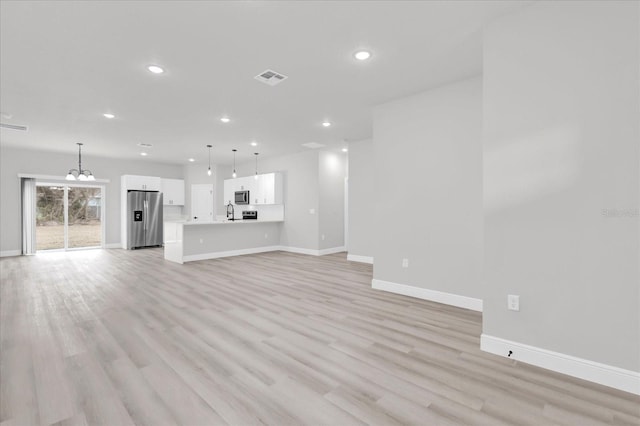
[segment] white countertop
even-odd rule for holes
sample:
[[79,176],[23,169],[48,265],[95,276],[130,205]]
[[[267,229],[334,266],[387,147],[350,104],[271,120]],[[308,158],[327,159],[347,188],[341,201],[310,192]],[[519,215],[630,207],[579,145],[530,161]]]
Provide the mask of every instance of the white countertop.
[[226,221],[228,220],[220,221],[197,221],[175,220],[165,221],[165,223],[173,223],[187,225],[223,225],[244,224],[267,223],[272,223],[283,222],[283,220],[253,220],[255,219],[247,220],[243,220],[239,219],[234,221]]

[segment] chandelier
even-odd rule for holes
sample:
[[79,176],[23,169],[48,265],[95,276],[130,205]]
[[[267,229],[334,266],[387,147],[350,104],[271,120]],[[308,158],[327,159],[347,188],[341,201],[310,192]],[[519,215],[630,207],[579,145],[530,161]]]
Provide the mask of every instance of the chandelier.
[[78,169],[70,169],[65,179],[71,181],[77,180],[84,181],[95,181],[95,178],[90,170],[82,169],[81,158],[81,148],[84,143],[77,143],[79,151],[78,158]]

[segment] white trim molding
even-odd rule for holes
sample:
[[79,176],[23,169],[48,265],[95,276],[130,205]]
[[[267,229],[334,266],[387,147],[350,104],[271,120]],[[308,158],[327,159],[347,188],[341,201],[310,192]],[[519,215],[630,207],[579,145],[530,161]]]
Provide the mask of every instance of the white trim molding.
[[280,246],[266,246],[262,247],[243,249],[226,251],[206,253],[193,255],[188,255],[183,257],[183,262],[187,262],[212,259],[242,255],[255,254],[280,250]]
[[376,279],[372,279],[372,288],[412,297],[436,302],[458,307],[472,310],[482,312],[483,308],[483,300],[434,290],[433,290],[402,284],[395,283]]
[[[640,372],[631,371],[585,359],[524,344],[488,335],[481,334],[481,350],[536,366],[600,384],[635,394],[640,396]],[[511,356],[508,355],[511,350]]]
[[286,246],[266,246],[262,247],[225,251],[213,252],[191,255],[182,256],[181,262],[176,259],[172,261],[175,261],[179,263],[220,258],[241,255],[255,254],[276,251],[282,251],[315,256],[319,256],[336,253],[344,251],[344,247],[339,247],[322,250],[318,250],[292,247]]
[[319,251],[317,250],[304,248],[300,248],[287,246],[279,246],[276,250],[294,253],[310,255],[318,256],[319,255]]
[[374,258],[370,256],[355,255],[349,254],[348,253],[347,258],[348,261],[352,261],[364,263],[373,264],[374,260]]
[[108,243],[104,245],[104,248],[107,249],[121,249],[122,247],[121,243],[117,242],[119,243]]
[[346,251],[346,247],[342,246],[340,247],[336,247],[324,249],[322,249],[318,251],[318,255],[321,256],[338,253]]
[[320,256],[342,252],[346,250],[344,246],[325,249],[320,250],[314,249],[300,248],[288,246],[279,246],[276,250],[294,253],[310,255],[316,256]]
[[91,186],[97,184],[106,183],[110,183],[110,179],[99,179],[97,178],[91,181],[72,181],[70,182],[66,180],[66,175],[62,176],[50,175],[45,175],[25,173],[19,173],[18,176],[20,178],[33,178],[40,182],[45,181],[50,182],[64,182],[67,184],[79,183],[83,186]]
[[18,256],[22,255],[21,250],[7,250],[5,251],[0,251],[0,257],[9,257]]

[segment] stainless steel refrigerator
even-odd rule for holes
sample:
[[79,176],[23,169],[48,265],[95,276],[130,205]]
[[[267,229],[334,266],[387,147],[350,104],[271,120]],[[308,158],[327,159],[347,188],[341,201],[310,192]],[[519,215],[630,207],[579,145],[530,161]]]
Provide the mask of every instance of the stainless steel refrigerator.
[[162,193],[155,191],[137,191],[128,191],[127,198],[127,249],[132,249],[144,247],[161,246],[163,243],[163,198]]

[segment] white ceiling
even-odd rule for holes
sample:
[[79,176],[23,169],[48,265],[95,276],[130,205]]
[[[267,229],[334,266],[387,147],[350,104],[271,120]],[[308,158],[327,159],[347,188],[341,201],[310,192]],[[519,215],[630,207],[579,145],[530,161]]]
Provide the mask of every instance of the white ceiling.
[[[306,150],[301,143],[318,142],[337,149],[347,142],[372,136],[371,106],[482,72],[481,29],[489,20],[523,6],[524,2],[474,1],[276,1],[262,2],[148,1],[32,2],[4,1],[0,2],[0,111],[12,117],[1,122],[29,125],[29,132],[1,129],[1,145],[77,153],[75,142],[85,142],[84,154],[184,164],[190,156],[205,162],[207,158],[206,144],[213,144],[213,162],[229,163],[232,148],[238,148],[238,162],[250,158],[255,150],[269,156]],[[252,78],[268,68],[290,77],[274,88]],[[362,47],[374,53],[370,61],[358,62],[351,55]],[[145,70],[148,64],[160,64],[167,72],[156,76]],[[141,157],[138,143],[152,143],[148,157]],[[225,114],[233,120],[226,125],[218,120]],[[327,129],[320,125],[325,118],[334,124]],[[102,116],[106,111],[117,115],[111,121]],[[248,145],[253,139],[260,143],[256,149]]]

